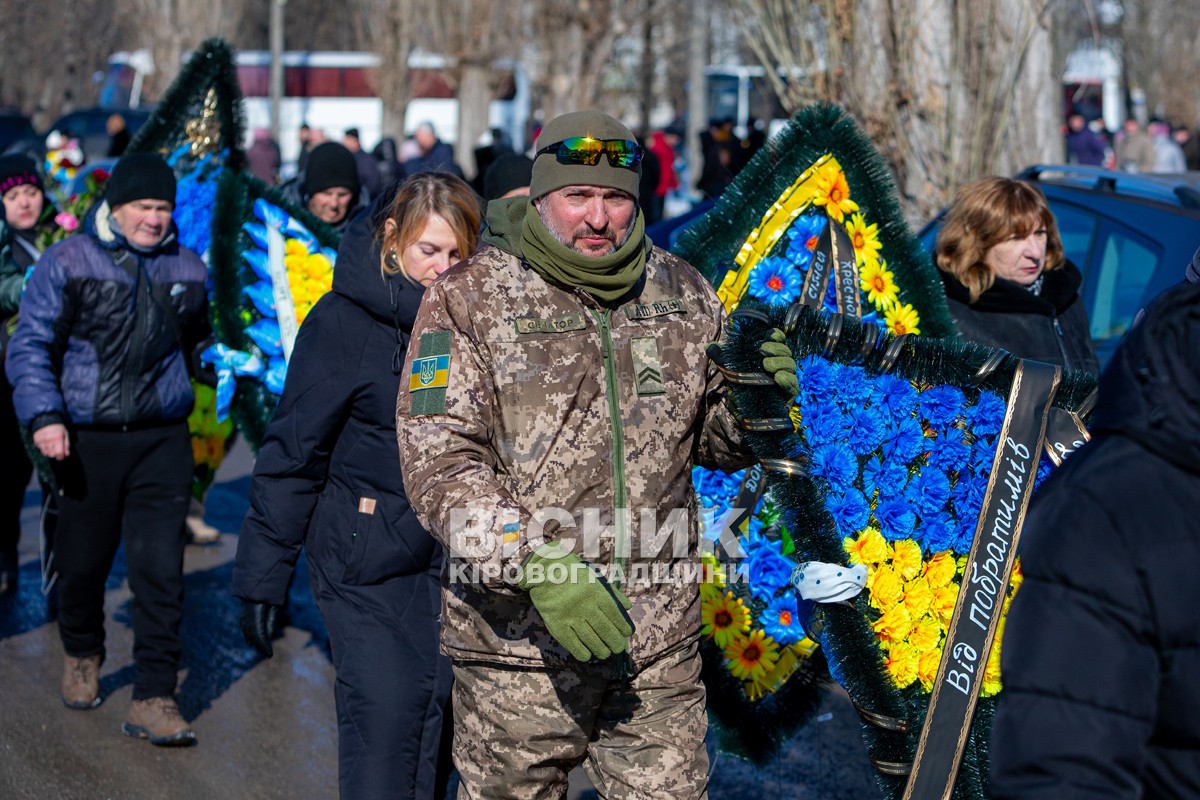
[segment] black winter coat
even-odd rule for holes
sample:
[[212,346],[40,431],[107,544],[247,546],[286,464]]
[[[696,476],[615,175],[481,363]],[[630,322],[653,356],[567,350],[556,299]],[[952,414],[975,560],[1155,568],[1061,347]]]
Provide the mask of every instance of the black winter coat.
[[990,745],[992,798],[1072,800],[1076,798],[1200,798],[1200,605],[1200,532],[1195,503],[1200,494],[1200,286],[1185,285],[1168,290],[1152,304],[1145,319],[1129,333],[1104,373],[1092,427],[1095,437],[1052,475],[1034,499],[1021,547],[1024,580],[1010,609],[1002,650],[1003,691]]
[[281,400],[258,453],[250,491],[250,508],[243,522],[233,576],[233,594],[245,600],[281,605],[302,544],[331,579],[355,586],[376,584],[400,576],[427,571],[440,556],[439,545],[419,524],[403,490],[395,428],[396,401],[408,338],[424,289],[399,277],[383,280],[374,233],[390,198],[385,195],[370,212],[360,213],[349,226],[339,248],[332,289],[313,307],[297,335]]
[[949,309],[960,335],[966,340],[1004,349],[1018,357],[1085,371],[1095,374],[1099,372],[1099,364],[1090,334],[1086,311],[1078,293],[1083,279],[1078,269],[1069,260],[1057,269],[1045,272],[1040,295],[1012,282],[1000,278],[973,303],[969,304],[969,291],[952,274],[941,272]]

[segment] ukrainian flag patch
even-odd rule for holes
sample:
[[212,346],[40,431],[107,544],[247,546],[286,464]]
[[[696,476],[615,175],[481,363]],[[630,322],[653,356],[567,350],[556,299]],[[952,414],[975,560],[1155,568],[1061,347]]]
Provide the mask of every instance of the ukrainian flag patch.
[[414,416],[446,413],[446,395],[450,372],[451,332],[447,330],[427,331],[421,335],[417,356],[412,360],[409,383],[410,404],[410,414]]
[[421,390],[437,388],[445,388],[448,384],[450,358],[447,354],[428,357],[418,358],[413,361],[409,387],[410,392]]

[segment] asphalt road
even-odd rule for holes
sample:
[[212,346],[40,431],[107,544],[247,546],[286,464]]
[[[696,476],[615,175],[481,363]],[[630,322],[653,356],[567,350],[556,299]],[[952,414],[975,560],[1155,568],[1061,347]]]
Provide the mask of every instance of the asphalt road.
[[[59,700],[63,656],[52,611],[39,586],[37,520],[40,493],[34,485],[26,494],[21,545],[21,585],[15,594],[0,598],[0,799],[53,798],[60,800],[241,800],[337,798],[336,729],[328,639],[310,594],[303,563],[292,588],[286,624],[271,660],[263,660],[243,642],[237,622],[240,605],[229,592],[232,565],[252,464],[250,453],[244,446],[234,449],[222,467],[206,505],[206,519],[223,532],[218,544],[187,548],[183,662],[178,695],[181,710],[197,734],[199,745],[188,749],[162,749],[122,735],[120,728],[130,705],[133,674],[130,596],[120,553],[109,580],[106,598],[108,659],[101,669],[102,706],[85,712],[66,709]],[[867,764],[858,722],[844,695],[834,687],[819,714],[772,763],[759,768],[728,755],[714,753],[710,797],[716,800],[766,796],[829,800],[868,800],[879,796]],[[596,797],[580,770],[572,774],[570,800]]]

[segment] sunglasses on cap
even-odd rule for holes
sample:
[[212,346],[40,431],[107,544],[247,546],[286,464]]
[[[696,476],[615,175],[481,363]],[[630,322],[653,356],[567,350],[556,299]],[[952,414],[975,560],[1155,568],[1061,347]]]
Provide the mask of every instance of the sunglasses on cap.
[[589,137],[571,137],[542,148],[535,155],[535,159],[544,154],[553,153],[558,163],[566,165],[580,165],[593,166],[598,164],[602,154],[606,155],[610,166],[634,169],[642,159],[643,151],[641,147],[636,141],[623,139],[596,139]]

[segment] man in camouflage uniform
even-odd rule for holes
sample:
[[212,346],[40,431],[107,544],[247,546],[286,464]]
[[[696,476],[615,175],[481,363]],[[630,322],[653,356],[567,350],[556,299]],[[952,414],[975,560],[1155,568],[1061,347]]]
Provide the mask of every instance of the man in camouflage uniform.
[[398,401],[398,434],[405,487],[422,524],[446,545],[451,558],[443,574],[442,647],[454,661],[455,759],[463,780],[460,797],[527,798],[564,795],[569,769],[582,762],[601,795],[626,798],[704,798],[707,781],[705,694],[699,676],[698,528],[691,472],[694,463],[730,470],[746,466],[751,459],[724,404],[725,384],[705,355],[706,344],[720,338],[724,311],[711,287],[691,265],[651,245],[637,201],[640,150],[628,128],[607,115],[587,110],[554,119],[540,135],[529,196],[489,204],[485,248],[429,286],[418,315]]

